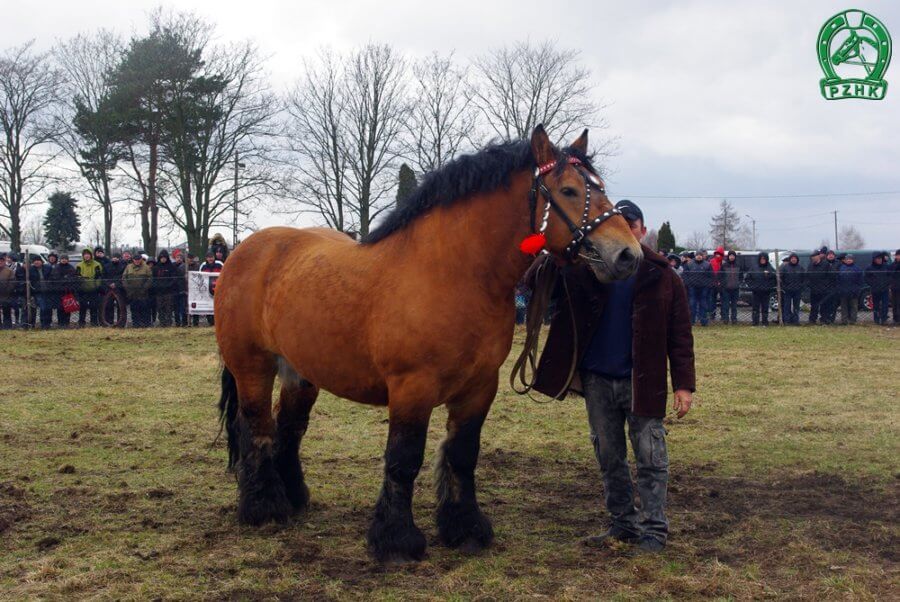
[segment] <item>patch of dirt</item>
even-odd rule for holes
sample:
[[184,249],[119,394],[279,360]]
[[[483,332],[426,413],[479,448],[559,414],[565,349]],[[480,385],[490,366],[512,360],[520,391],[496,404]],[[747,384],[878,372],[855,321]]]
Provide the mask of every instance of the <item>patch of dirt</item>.
[[[668,509],[672,539],[700,540],[703,555],[739,559],[746,556],[761,558],[769,556],[787,539],[799,537],[827,550],[840,550],[882,559],[890,563],[900,562],[900,549],[895,546],[900,515],[900,484],[893,482],[881,489],[865,482],[851,482],[837,475],[815,472],[796,474],[777,474],[766,480],[716,475],[712,465],[675,466],[670,469]],[[597,465],[573,460],[557,460],[549,467],[545,459],[508,450],[496,449],[483,454],[479,467],[480,480],[492,490],[513,485],[527,493],[508,500],[501,495],[482,495],[485,508],[501,506],[490,513],[522,513],[521,520],[540,524],[546,521],[563,522],[565,526],[585,534],[599,530],[594,509],[599,507],[602,516],[603,485]],[[750,541],[751,549],[733,550],[723,549],[715,541],[738,529],[741,524],[752,519],[772,524],[771,547]],[[783,533],[785,520],[791,524],[791,533]],[[565,512],[574,508],[584,508],[584,512]],[[515,510],[501,509],[506,504]]]
[[27,519],[31,513],[30,507],[26,500],[26,494],[25,490],[12,484],[11,482],[4,482],[0,484],[0,534],[1,534],[12,528],[17,524]]

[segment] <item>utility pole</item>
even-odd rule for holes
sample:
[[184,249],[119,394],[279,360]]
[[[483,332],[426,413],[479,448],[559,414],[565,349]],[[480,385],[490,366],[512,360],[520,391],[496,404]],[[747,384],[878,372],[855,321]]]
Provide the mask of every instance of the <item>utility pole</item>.
[[744,216],[751,220],[752,226],[752,245],[755,250],[757,248],[756,233],[756,220],[746,213]]
[[233,202],[233,242],[232,249],[235,249],[238,243],[238,172],[239,166],[238,155],[238,151],[235,149],[234,164],[234,179]]
[[839,245],[838,240],[838,231],[837,212],[836,210],[832,212],[834,215],[834,249],[837,250]]

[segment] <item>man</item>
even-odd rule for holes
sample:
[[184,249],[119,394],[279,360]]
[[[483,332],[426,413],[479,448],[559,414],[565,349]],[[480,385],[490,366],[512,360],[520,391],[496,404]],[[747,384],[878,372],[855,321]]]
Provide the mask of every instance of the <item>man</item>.
[[103,266],[93,258],[93,252],[86,247],[82,252],[82,262],[75,268],[80,280],[81,295],[79,299],[80,307],[78,326],[85,327],[87,313],[90,311],[90,322],[92,326],[99,326],[99,292],[103,277]]
[[59,261],[59,255],[54,251],[52,251],[48,254],[47,259],[48,267],[51,272],[58,265]]
[[900,324],[900,249],[896,249],[891,267],[892,276],[891,281],[891,289],[893,308],[893,321],[895,326]]
[[841,265],[838,272],[838,291],[840,296],[841,320],[841,325],[856,324],[859,298],[861,292],[864,285],[864,273],[855,263],[854,255],[848,253],[841,258]]
[[125,268],[122,278],[122,285],[125,290],[131,311],[132,327],[146,327],[150,325],[149,297],[152,284],[152,275],[151,268],[145,264],[144,259],[141,253],[135,253],[132,258],[132,263]]
[[174,312],[174,304],[176,291],[178,284],[178,274],[177,269],[170,259],[168,252],[164,249],[158,253],[157,263],[153,267],[153,288],[155,295],[157,315],[159,320],[159,325],[165,327],[171,326]]
[[722,310],[722,319],[724,324],[737,324],[737,303],[739,296],[739,290],[743,275],[740,266],[737,261],[737,256],[735,250],[728,251],[727,260],[723,262],[719,274],[719,279],[721,286]]
[[884,252],[874,252],[872,255],[872,261],[870,266],[865,269],[865,282],[871,289],[873,304],[873,316],[875,324],[882,325],[887,324],[888,316],[889,291],[891,283],[891,269],[884,263]]
[[776,288],[776,275],[768,260],[768,253],[760,252],[757,257],[757,264],[749,269],[745,275],[745,280],[752,295],[752,324],[757,327],[761,323],[763,327],[768,327],[768,316],[771,293]]
[[826,271],[827,277],[825,282],[825,286],[827,291],[825,299],[823,301],[823,313],[821,318],[822,324],[834,324],[836,319],[837,310],[840,300],[840,295],[838,289],[838,273],[841,265],[834,250],[826,249]]
[[791,325],[799,325],[800,304],[802,291],[805,281],[805,270],[799,264],[799,256],[792,252],[785,263],[780,267],[780,275],[782,292],[780,301],[782,309],[782,316],[784,324]]
[[825,307],[823,303],[828,292],[827,285],[829,276],[828,272],[829,266],[824,260],[825,251],[828,251],[824,247],[821,249],[814,249],[810,256],[810,263],[806,271],[806,278],[810,291],[810,312],[808,320],[809,324],[816,324],[819,319],[821,313],[821,323],[826,323],[825,316]]
[[14,268],[10,267],[12,262],[8,255],[4,253],[0,257],[0,329],[7,330],[12,328],[12,319],[13,307],[16,289],[16,277]]
[[96,261],[100,263],[103,266],[104,270],[110,261],[105,255],[105,249],[101,246],[97,246],[94,250],[94,257]]
[[174,287],[175,313],[175,322],[176,326],[187,327],[187,289],[185,255],[181,249],[175,249],[173,252],[173,262],[175,267],[177,280]]
[[27,323],[31,328],[35,328],[37,323],[37,315],[39,314],[42,329],[49,329],[52,324],[53,296],[50,280],[51,267],[45,264],[43,258],[39,255],[34,255],[28,274],[28,285],[31,290],[33,307],[27,307]]
[[[637,272],[626,280],[600,284],[587,266],[573,266],[562,271],[570,296],[553,319],[549,335],[536,373],[535,390],[562,399],[570,390],[584,394],[594,449],[603,477],[607,508],[613,522],[606,534],[586,539],[584,544],[594,546],[617,540],[636,544],[642,552],[660,552],[665,546],[669,529],[665,511],[668,472],[668,459],[663,422],[666,411],[666,366],[669,361],[675,398],[674,405],[680,419],[690,410],[695,383],[693,341],[685,287],[663,257],[643,245],[644,257]],[[639,241],[646,231],[641,210],[628,200],[617,204]],[[633,488],[627,459],[626,422],[637,463],[637,487],[641,500],[640,512],[634,507]],[[567,384],[574,351],[577,363],[576,378]],[[578,335],[572,338],[572,322]]]
[[692,325],[699,321],[703,327],[708,326],[708,306],[709,294],[708,290],[712,284],[713,273],[709,262],[705,261],[705,251],[697,250],[694,255],[694,259],[684,266],[683,279],[687,291]]

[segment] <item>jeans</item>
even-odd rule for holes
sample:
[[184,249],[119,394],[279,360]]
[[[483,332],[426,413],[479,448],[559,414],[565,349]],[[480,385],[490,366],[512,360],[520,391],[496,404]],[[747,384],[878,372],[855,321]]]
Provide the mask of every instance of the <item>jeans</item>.
[[78,324],[84,327],[88,310],[90,310],[90,321],[91,325],[95,326],[99,325],[99,304],[100,298],[98,292],[94,291],[81,293],[79,300],[80,308]]
[[872,292],[873,308],[873,313],[875,324],[887,324],[888,320],[888,303],[889,305],[888,290],[877,292]]
[[858,300],[858,295],[854,293],[852,294],[843,293],[840,298],[841,314],[841,322],[843,325],[852,324],[856,324],[857,320]]
[[722,304],[722,308],[721,312],[723,321],[726,322],[737,323],[737,303],[739,296],[739,289],[723,289],[721,292]]
[[768,315],[771,291],[752,291],[752,321],[753,325],[758,325],[761,319],[763,325],[768,325]]
[[[668,523],[665,514],[668,474],[668,456],[662,419],[637,416],[631,413],[632,391],[630,378],[612,379],[590,372],[582,372],[582,379],[593,447],[600,466],[604,485],[606,506],[612,519],[613,528],[632,534],[653,537],[665,544],[668,532]],[[637,464],[637,489],[641,502],[640,512],[635,508],[631,476],[627,456],[625,422]]]
[[707,309],[708,295],[708,289],[705,287],[700,287],[692,286],[687,289],[691,316],[691,323],[694,325],[699,318],[701,325],[706,326],[708,323]]
[[831,291],[825,294],[825,296],[822,302],[821,313],[821,322],[827,324],[832,324],[836,321],[837,309],[840,302],[840,297],[838,293]]
[[799,324],[799,319],[801,296],[801,291],[782,291],[781,299],[782,313],[782,317],[785,324]]
[[892,288],[893,308],[893,320],[894,324],[900,324],[900,288]]

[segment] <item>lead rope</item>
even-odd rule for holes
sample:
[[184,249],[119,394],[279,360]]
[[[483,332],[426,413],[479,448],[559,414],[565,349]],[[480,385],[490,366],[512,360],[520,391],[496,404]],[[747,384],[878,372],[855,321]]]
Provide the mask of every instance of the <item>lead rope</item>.
[[565,393],[568,389],[576,371],[578,343],[573,310],[566,280],[562,278],[565,299],[568,306],[572,331],[573,351],[569,372],[561,390],[549,400],[545,401],[537,398],[531,394],[536,378],[537,355],[544,318],[559,274],[558,268],[553,261],[545,260],[537,269],[532,297],[528,305],[526,320],[526,335],[522,350],[515,361],[510,374],[509,383],[513,391],[520,395],[525,394],[535,403],[548,404]]

